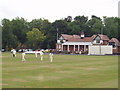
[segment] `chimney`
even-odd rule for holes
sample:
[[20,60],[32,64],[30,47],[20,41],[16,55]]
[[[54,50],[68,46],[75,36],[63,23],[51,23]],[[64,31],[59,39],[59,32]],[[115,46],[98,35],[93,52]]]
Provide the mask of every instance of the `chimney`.
[[80,36],[82,40],[85,36],[84,31],[83,33],[82,31],[80,35]]

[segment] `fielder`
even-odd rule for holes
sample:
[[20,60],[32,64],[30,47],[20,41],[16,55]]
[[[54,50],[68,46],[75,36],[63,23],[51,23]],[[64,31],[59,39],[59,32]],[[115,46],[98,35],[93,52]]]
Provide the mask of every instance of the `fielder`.
[[14,48],[13,51],[12,49],[13,57],[16,57],[16,50]]
[[51,53],[49,54],[50,60],[51,63],[53,60],[53,53]]
[[40,50],[40,54],[41,62],[43,59],[43,54],[45,54],[41,51]]
[[25,55],[26,55],[24,51],[22,54],[22,60],[23,62],[27,60],[25,60]]
[[37,58],[37,51],[35,51],[35,55]]

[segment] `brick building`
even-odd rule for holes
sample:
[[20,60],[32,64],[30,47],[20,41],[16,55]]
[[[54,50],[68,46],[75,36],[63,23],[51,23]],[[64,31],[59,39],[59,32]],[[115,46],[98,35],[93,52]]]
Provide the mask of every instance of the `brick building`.
[[113,53],[117,53],[120,52],[120,43],[116,38],[112,38],[111,41],[107,35],[102,35],[100,34],[94,35],[90,37],[85,37],[85,36],[84,32],[81,32],[80,35],[73,35],[61,34],[61,35],[57,41],[56,46],[56,50],[59,51],[64,51],[71,52],[75,51],[73,52],[77,51],[80,52],[78,51],[84,52],[88,52],[89,46],[92,45],[112,45],[113,47]]

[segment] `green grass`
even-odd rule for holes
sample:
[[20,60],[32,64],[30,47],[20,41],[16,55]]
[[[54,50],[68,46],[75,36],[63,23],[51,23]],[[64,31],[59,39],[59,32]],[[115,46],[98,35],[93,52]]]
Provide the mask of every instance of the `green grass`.
[[118,56],[93,56],[73,55],[54,55],[54,58],[53,63],[50,63],[48,55],[44,55],[44,57],[43,62],[40,61],[40,57],[38,55],[37,59],[34,54],[28,54],[26,55],[26,59],[27,61],[23,63],[21,59],[21,54],[19,53],[17,53],[17,57],[15,58],[13,58],[11,53],[3,53],[2,56],[2,76],[3,82],[2,80],[3,86],[3,88],[118,88]]

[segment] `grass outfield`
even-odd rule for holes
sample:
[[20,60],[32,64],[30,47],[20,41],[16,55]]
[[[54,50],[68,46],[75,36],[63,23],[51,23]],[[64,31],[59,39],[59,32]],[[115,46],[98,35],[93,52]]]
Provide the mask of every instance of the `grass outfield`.
[[37,59],[34,54],[28,54],[26,55],[26,59],[27,61],[23,63],[21,60],[21,54],[19,53],[17,53],[17,57],[15,58],[13,58],[11,53],[3,53],[2,56],[2,77],[3,81],[2,82],[3,88],[118,88],[118,56],[93,56],[73,55],[54,55],[54,58],[53,63],[50,63],[48,55],[44,55],[44,57],[43,62],[40,61],[40,57],[38,55]]

